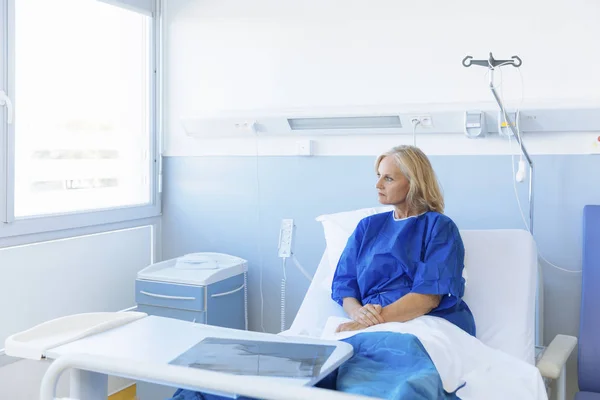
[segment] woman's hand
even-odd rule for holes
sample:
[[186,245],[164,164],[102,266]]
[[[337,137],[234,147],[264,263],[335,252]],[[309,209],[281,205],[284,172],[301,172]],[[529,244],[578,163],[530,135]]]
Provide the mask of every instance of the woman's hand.
[[367,327],[375,325],[386,322],[385,321],[381,314],[382,310],[382,306],[375,304],[367,304],[367,305],[355,308],[349,315],[351,319],[358,323]]
[[336,333],[347,331],[352,331],[361,330],[367,328],[366,326],[359,323],[355,321],[351,321],[351,322],[344,323],[339,325],[336,330]]

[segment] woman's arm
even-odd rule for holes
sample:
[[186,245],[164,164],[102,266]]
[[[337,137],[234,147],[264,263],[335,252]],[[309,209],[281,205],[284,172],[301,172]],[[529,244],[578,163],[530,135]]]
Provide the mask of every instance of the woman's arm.
[[[436,221],[431,228],[430,238],[426,246],[424,255],[422,260],[416,264],[411,295],[422,296],[428,296],[434,300],[432,309],[427,310],[427,314],[434,309],[447,309],[455,305],[464,296],[464,285],[462,277],[462,273],[464,266],[464,258],[465,252],[459,230],[452,220],[447,217]],[[424,308],[427,302],[422,300]]]
[[427,314],[438,306],[442,297],[438,295],[421,294],[417,293],[409,293],[398,300],[382,309],[381,314],[385,322],[405,322],[421,316]]
[[385,322],[384,318],[381,315],[382,307],[379,305],[368,304],[364,306],[356,298],[348,297],[343,298],[343,310],[349,315],[351,319],[368,327],[374,325]]
[[365,227],[365,220],[361,220],[348,240],[345,248],[341,255],[334,273],[332,284],[332,299],[342,306],[349,317],[359,325],[367,327],[384,322],[383,318],[380,316],[381,306],[368,304],[363,306],[361,300],[361,292],[358,284],[357,273],[357,265]]
[[[370,326],[386,322],[405,322],[428,313],[439,305],[441,296],[437,295],[426,295],[415,293],[409,293],[396,301],[382,309],[381,306],[368,304],[364,307],[354,298],[344,298],[343,308],[354,321],[340,325],[335,332],[359,330],[364,329]],[[361,310],[366,310],[369,318],[369,322],[365,322],[366,315],[361,313]]]
[[358,299],[350,297],[346,297],[344,298],[343,299],[343,308],[346,313],[350,316],[351,315],[358,309],[362,307],[362,305]]
[[358,256],[361,245],[364,232],[363,222],[361,221],[349,238],[345,247],[338,261],[332,281],[332,292],[331,296],[333,300],[342,306],[345,298],[361,299],[361,292],[358,284],[357,275],[357,270]]

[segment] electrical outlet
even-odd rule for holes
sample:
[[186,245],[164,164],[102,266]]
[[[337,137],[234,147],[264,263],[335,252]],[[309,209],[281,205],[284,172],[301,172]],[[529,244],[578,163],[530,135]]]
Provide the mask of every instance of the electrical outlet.
[[419,115],[417,116],[412,116],[410,117],[411,123],[413,126],[417,122],[419,127],[427,128],[431,128],[433,125],[432,119],[431,115]]
[[293,229],[294,225],[293,223],[293,219],[283,219],[281,223],[279,238],[278,257],[282,258],[286,258],[291,257],[291,250],[293,235]]
[[590,154],[600,154],[600,136],[599,136],[593,139],[590,146]]

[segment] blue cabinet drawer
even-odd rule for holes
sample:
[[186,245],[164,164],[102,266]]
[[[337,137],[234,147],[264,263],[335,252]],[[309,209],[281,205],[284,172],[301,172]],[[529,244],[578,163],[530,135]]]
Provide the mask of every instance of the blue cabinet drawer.
[[205,311],[205,300],[206,288],[202,286],[195,286],[162,282],[148,281],[137,279],[135,285],[136,289],[135,300],[138,305],[144,304],[146,305],[196,311]]
[[206,323],[206,313],[201,311],[196,311],[176,309],[162,307],[150,306],[141,304],[137,307],[136,311],[147,313],[149,315],[164,317],[193,322],[198,323]]
[[241,274],[207,286],[207,305],[206,309],[207,315],[207,324],[242,330],[246,329],[246,320],[245,299],[246,291],[244,274]]

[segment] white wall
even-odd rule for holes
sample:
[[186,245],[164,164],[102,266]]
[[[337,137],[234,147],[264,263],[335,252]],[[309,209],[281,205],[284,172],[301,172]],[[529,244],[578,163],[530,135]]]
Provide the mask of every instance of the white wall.
[[[165,0],[165,154],[169,156],[294,155],[296,138],[269,137],[201,140],[187,137],[180,122],[181,117],[241,110],[338,108],[352,106],[401,106],[422,107],[480,103],[493,104],[484,68],[478,67],[464,68],[460,62],[467,54],[485,60],[491,50],[497,59],[521,56],[523,85],[517,69],[503,67],[502,86],[506,108],[550,106],[565,107],[580,104],[598,106],[600,102],[600,52],[596,43],[600,35],[600,3],[593,0],[509,0],[498,2],[475,0],[366,1],[362,0]],[[511,152],[506,141],[496,138],[470,140],[459,134],[421,134],[416,143],[430,155],[503,154]],[[374,155],[393,145],[413,142],[410,136],[362,137],[315,137],[315,155]],[[599,133],[560,133],[526,136],[528,150],[533,154],[588,154]],[[573,304],[561,308],[558,303],[562,296],[549,297],[554,310],[576,310],[579,297],[578,286],[557,275],[546,285],[550,292],[564,290]],[[570,332],[578,329],[573,323],[562,324],[565,315],[554,315],[552,324]],[[570,393],[576,388],[573,355],[569,368]],[[562,240],[571,241],[570,235],[551,235],[547,248]],[[182,181],[194,184],[201,172],[191,171]],[[552,205],[569,202],[559,195],[550,200]],[[578,263],[564,267],[576,269]]]
[[[53,240],[46,240],[36,237],[31,244],[27,244],[0,248],[0,280],[4,283],[0,295],[0,344],[4,345],[4,339],[9,335],[31,327],[47,320],[75,313],[101,311],[116,311],[134,306],[134,284],[136,273],[154,261],[157,254],[158,221],[155,219],[136,227],[131,222],[113,226],[88,229],[72,231],[69,236]],[[0,399],[38,400],[41,378],[47,367],[47,363],[32,361],[16,361],[6,356],[0,356]],[[122,379],[110,379],[110,391],[122,388],[127,382]],[[67,395],[68,379],[65,375],[61,380],[61,395]],[[10,240],[5,239],[1,246]],[[10,238],[14,241],[20,238]]]
[[[517,54],[523,59],[523,107],[542,104],[561,105],[579,103],[600,104],[600,76],[596,72],[600,62],[596,41],[600,34],[600,3],[588,0],[555,0],[550,3],[539,0],[509,0],[502,2],[486,2],[475,0],[402,2],[391,0],[368,2],[356,0],[253,1],[233,0],[167,0],[166,5],[166,155],[254,155],[257,147],[252,140],[199,140],[186,137],[180,123],[179,117],[233,110],[424,104],[492,103],[484,70],[480,67],[463,68],[460,61],[468,54],[482,60],[491,50],[498,59]],[[488,154],[508,151],[508,145],[497,140],[470,141],[459,135],[423,135],[418,144],[431,154]],[[411,137],[353,138],[318,138],[315,154],[374,154],[391,145],[411,141]],[[572,134],[530,138],[531,153],[587,153],[596,134]],[[507,107],[518,107],[521,102],[521,80],[515,68],[503,68],[504,95]],[[262,154],[295,154],[294,139],[270,138],[260,140],[258,152]]]

